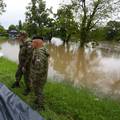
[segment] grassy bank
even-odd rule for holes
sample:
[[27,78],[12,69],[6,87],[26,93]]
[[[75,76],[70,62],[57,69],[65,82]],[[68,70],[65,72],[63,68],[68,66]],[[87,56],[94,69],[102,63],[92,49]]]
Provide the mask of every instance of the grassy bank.
[[[46,111],[39,113],[47,119],[45,120],[120,120],[120,103],[116,101],[110,100],[104,98],[104,99],[96,97],[95,95],[91,93],[87,90],[82,88],[83,89],[78,89],[64,83],[48,82],[45,87],[45,97],[46,101],[45,105]],[[32,106],[33,102],[33,93],[32,93],[29,95],[27,97],[22,95],[23,89],[24,91],[24,85],[22,81],[21,84],[21,88],[17,89],[11,89],[10,87],[14,80],[14,76],[17,65],[14,63],[3,58],[0,58],[0,82],[4,83],[7,87],[8,87],[19,96],[27,103]]]

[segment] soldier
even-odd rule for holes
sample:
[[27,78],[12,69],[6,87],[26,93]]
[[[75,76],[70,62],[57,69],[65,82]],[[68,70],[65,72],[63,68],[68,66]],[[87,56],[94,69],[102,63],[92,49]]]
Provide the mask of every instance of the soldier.
[[19,61],[18,68],[15,75],[16,80],[14,84],[13,83],[12,88],[19,87],[20,87],[20,84],[19,84],[22,77],[23,76],[24,76],[24,80],[26,87],[25,92],[24,90],[24,95],[28,95],[30,91],[30,82],[29,78],[30,68],[30,63],[32,56],[32,41],[31,41],[27,39],[28,37],[27,33],[23,31],[24,32],[20,32],[19,36],[18,34],[18,39],[20,43],[20,49],[19,54],[18,58],[19,56]]
[[34,107],[38,107],[36,109],[40,110],[44,109],[44,102],[43,89],[47,79],[48,67],[48,59],[49,55],[47,49],[44,44],[43,38],[41,37],[34,37],[32,43],[32,44],[33,49],[34,47],[33,54],[31,62],[30,74],[30,78],[32,82],[33,91],[34,91],[36,99],[35,97],[35,104],[36,106]]

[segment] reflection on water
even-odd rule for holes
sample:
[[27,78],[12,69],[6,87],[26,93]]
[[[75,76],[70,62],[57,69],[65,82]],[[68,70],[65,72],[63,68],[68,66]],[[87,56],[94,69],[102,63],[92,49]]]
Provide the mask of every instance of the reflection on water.
[[[49,47],[49,51],[51,56],[49,60],[49,70],[48,74],[52,79],[57,80],[64,80],[68,81],[76,86],[80,85],[83,86],[94,89],[105,94],[111,95],[115,95],[120,96],[120,50],[119,52],[120,45],[114,44],[105,43],[101,43],[97,48],[93,48],[79,49],[78,44],[75,44],[71,43],[71,45],[67,46],[55,46],[50,44]],[[1,51],[5,56],[6,57],[14,61],[18,61],[17,55],[18,57],[19,48],[18,44],[14,42],[5,42],[0,45],[1,47],[0,53]]]
[[0,53],[4,55],[4,57],[5,57],[13,61],[18,62],[18,57],[19,47],[18,43],[12,40],[8,40],[8,41],[1,44],[0,46],[1,50],[0,48]]
[[85,50],[83,49],[78,49],[77,45],[73,44],[74,45],[66,46],[67,47],[62,46],[56,47],[52,45],[49,45],[49,50],[51,55],[50,62],[50,67],[51,73],[49,72],[52,77],[54,77],[54,79],[59,78],[69,81],[76,86],[79,85],[84,86],[89,88],[93,88],[96,90],[101,92],[105,94],[114,95],[118,95],[119,97],[120,91],[120,69],[119,71],[120,65],[120,58],[119,49],[115,49],[113,48],[117,46],[116,45],[109,48],[109,43],[108,46],[101,46],[102,44],[96,48],[86,48]]

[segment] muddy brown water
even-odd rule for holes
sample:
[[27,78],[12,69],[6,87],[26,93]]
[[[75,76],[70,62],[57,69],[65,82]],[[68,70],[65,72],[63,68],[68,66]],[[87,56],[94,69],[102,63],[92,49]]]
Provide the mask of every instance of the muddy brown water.
[[[105,43],[100,43],[99,46],[98,46],[94,48],[90,47],[86,47],[85,49],[79,49],[78,44],[72,43],[68,46],[57,46],[50,44],[48,46],[49,51],[50,55],[49,64],[49,70],[48,74],[49,78],[50,78],[57,81],[66,81],[74,85],[75,86],[83,86],[97,91],[101,93],[104,93],[104,95],[115,96],[120,97],[120,44],[116,43],[112,44],[108,42],[103,42]],[[18,58],[19,46],[17,42],[10,40],[0,43],[0,53],[3,53],[4,57],[8,58],[9,59],[18,63]]]

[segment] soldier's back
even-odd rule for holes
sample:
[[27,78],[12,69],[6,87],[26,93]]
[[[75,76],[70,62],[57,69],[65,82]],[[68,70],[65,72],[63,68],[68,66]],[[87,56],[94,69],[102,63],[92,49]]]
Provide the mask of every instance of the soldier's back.
[[31,68],[34,72],[43,73],[47,71],[48,67],[48,59],[49,55],[47,49],[44,47],[36,49],[35,49],[33,53],[32,62]]

